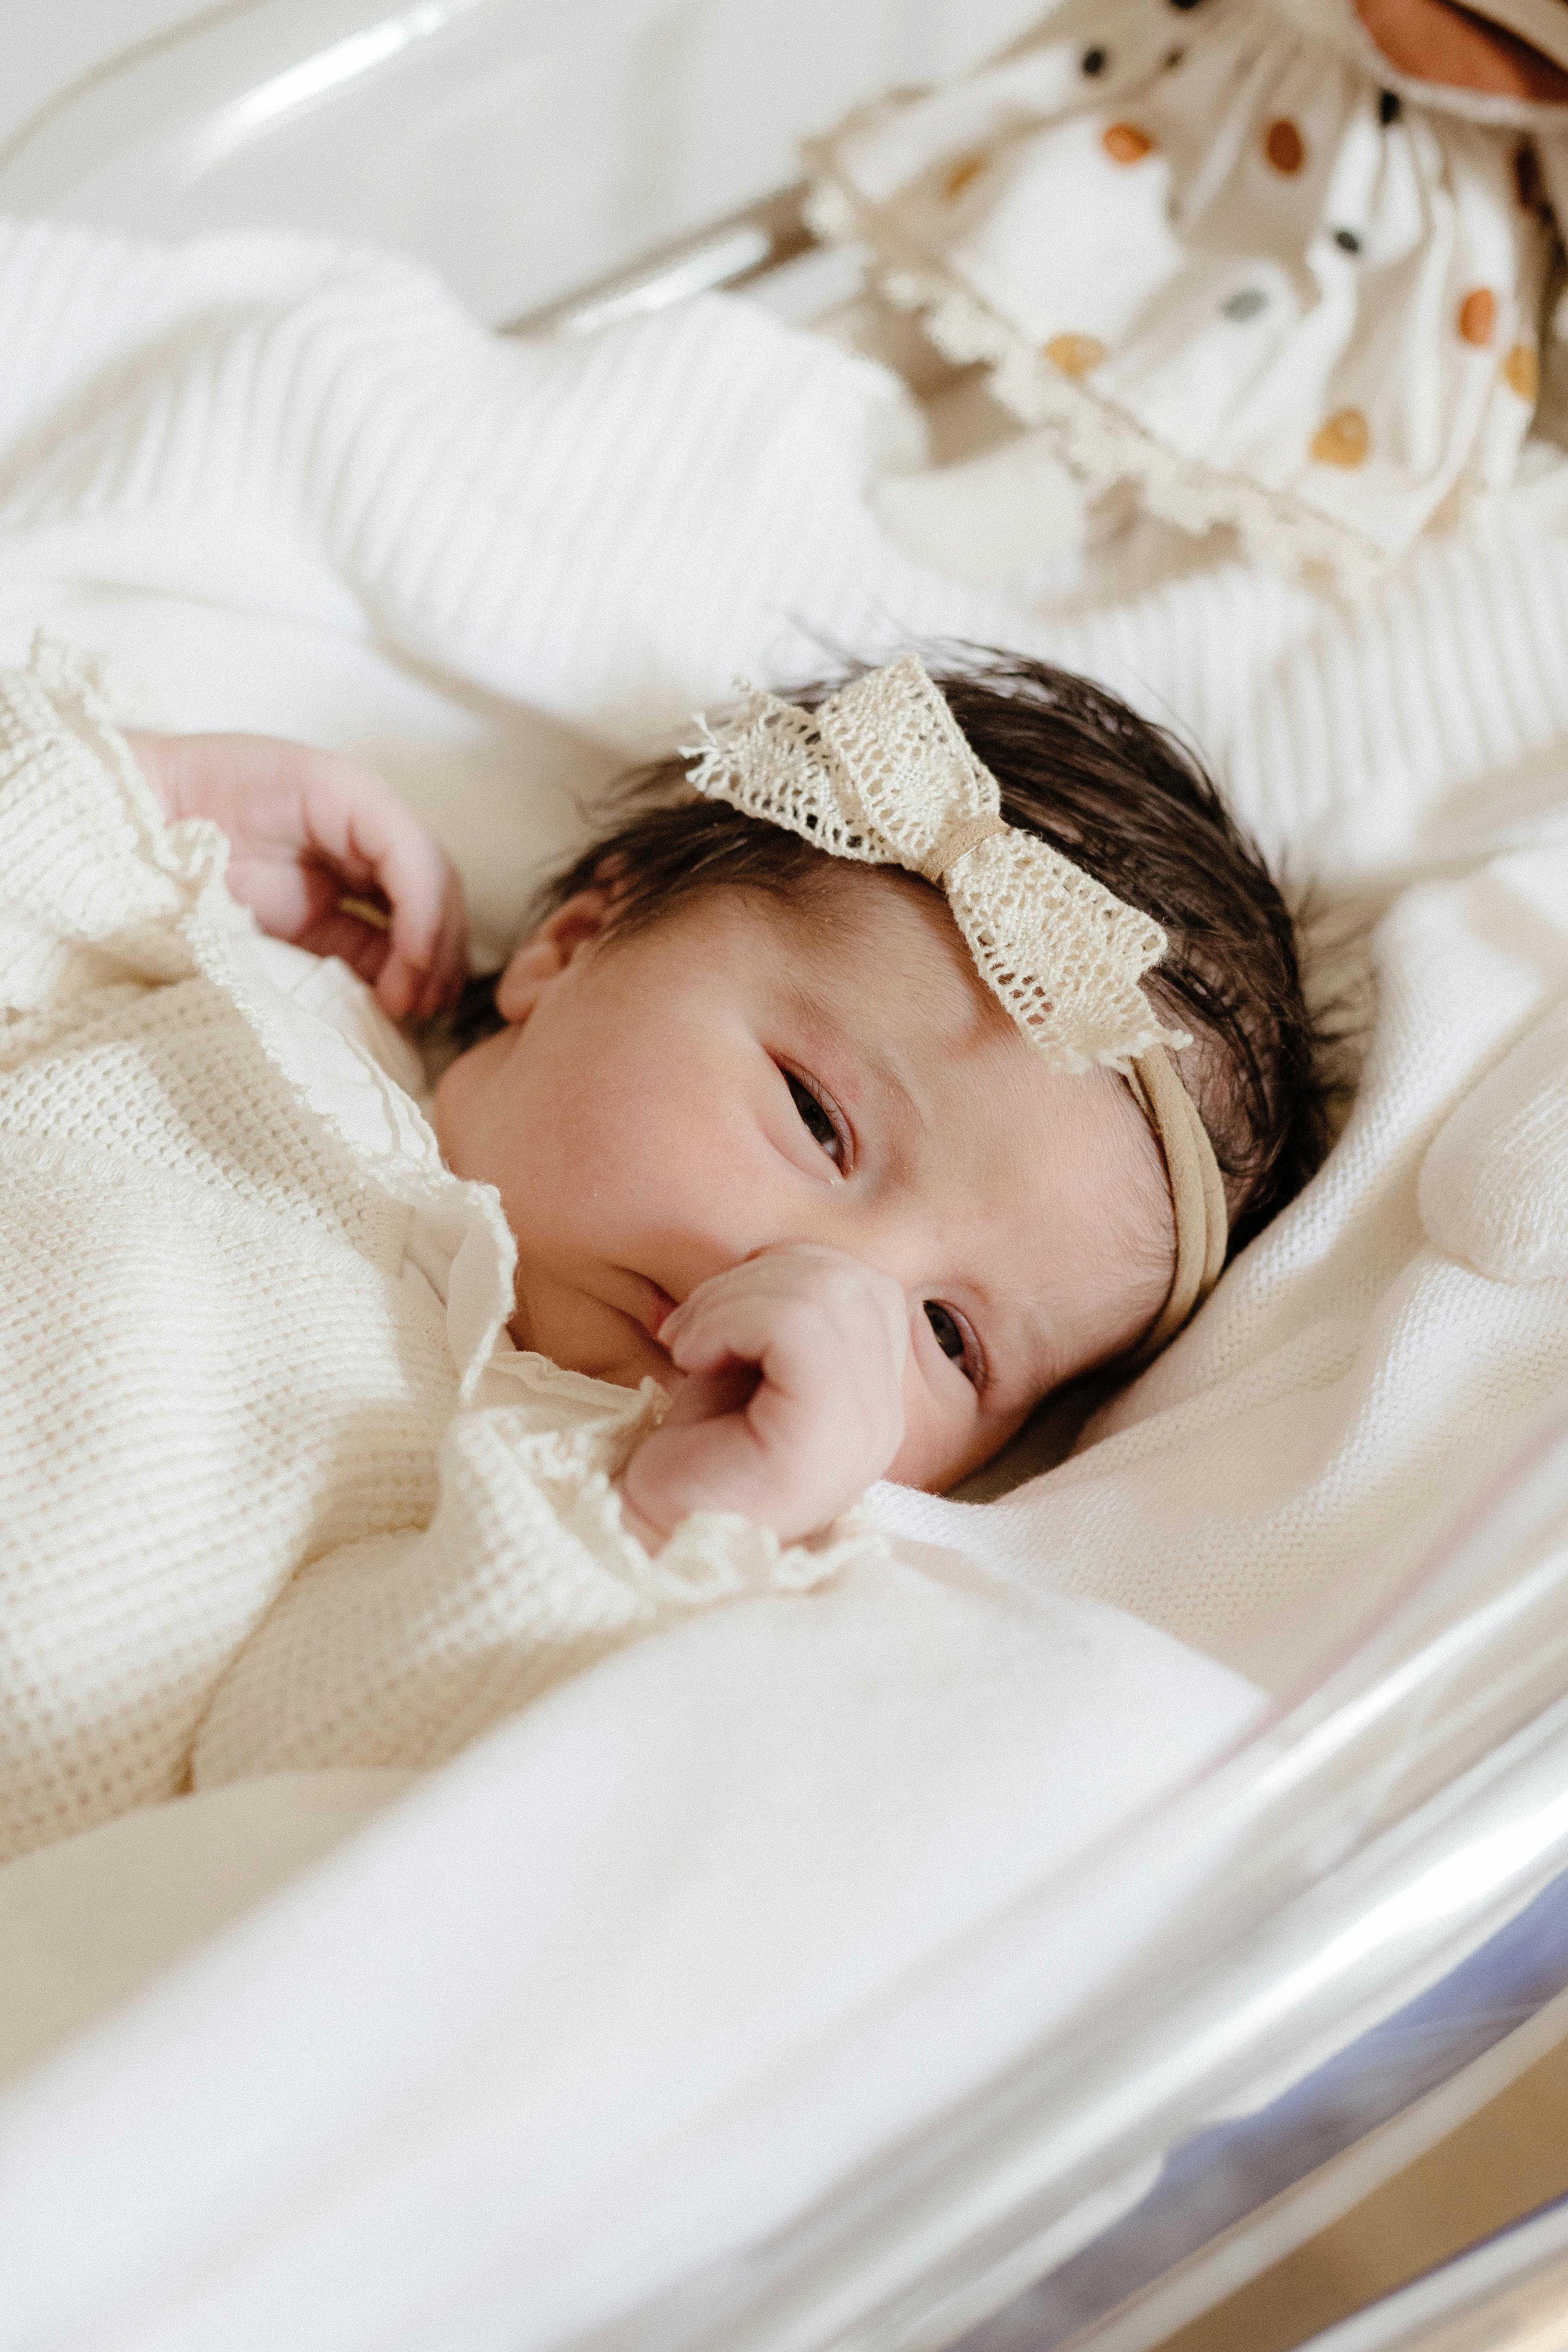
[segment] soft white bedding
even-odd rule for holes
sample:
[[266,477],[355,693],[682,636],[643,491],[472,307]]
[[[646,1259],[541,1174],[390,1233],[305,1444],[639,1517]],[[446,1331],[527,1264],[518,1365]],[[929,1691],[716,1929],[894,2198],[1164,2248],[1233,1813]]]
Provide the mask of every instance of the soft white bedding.
[[[496,345],[419,274],[382,257],[233,237],[161,255],[28,226],[0,240],[0,614],[16,643],[37,619],[137,659],[177,725],[266,726],[370,751],[466,856],[485,929],[498,940],[532,858],[572,836],[571,789],[730,687],[940,634],[1025,644],[1095,673],[1197,734],[1252,824],[1302,872],[1390,910],[1376,938],[1381,998],[1361,1102],[1331,1166],[1067,1467],[984,1509],[881,1492],[897,1562],[813,1601],[763,1601],[648,1642],[567,1686],[437,1779],[130,2014],[19,2089],[5,2112],[0,2220],[26,2345],[418,2343],[543,2344],[797,2209],[864,2149],[1078,1997],[1083,1976],[1156,1929],[1172,1890],[1146,1876],[1112,1926],[1064,1915],[1053,1964],[1021,1994],[939,2022],[920,2065],[826,2072],[804,2138],[767,2128],[763,2079],[1006,1895],[1058,1868],[1235,1732],[1257,1699],[1228,1666],[1287,1679],[1323,1633],[1385,1592],[1568,1374],[1568,1129],[1542,1028],[1568,990],[1563,746],[1568,740],[1568,552],[1520,529],[1488,548],[1430,547],[1367,613],[1348,617],[1224,561],[1105,564],[1052,622],[914,564],[881,536],[862,500],[870,380],[827,346],[716,301],[559,349]],[[104,1866],[67,1845],[19,1867],[68,1874]],[[70,2023],[122,1995],[135,1969],[80,2000]],[[86,2246],[65,2217],[89,2203],[106,2219]]]
[[1534,1156],[1470,1168],[1476,1116],[1449,1131],[1424,1189],[1425,1157],[1450,1115],[1567,991],[1568,545],[1500,511],[1489,543],[1429,541],[1372,605],[1352,612],[1149,533],[1084,577],[1068,616],[1049,620],[915,563],[880,533],[863,499],[875,375],[745,306],[706,302],[578,344],[500,344],[405,264],[284,240],[217,238],[163,254],[31,225],[0,247],[0,317],[14,359],[0,393],[0,607],[133,649],[179,724],[272,725],[368,750],[451,838],[474,880],[484,931],[499,941],[531,868],[574,834],[574,792],[726,691],[737,671],[772,679],[808,674],[835,646],[870,655],[916,635],[1007,639],[1092,671],[1195,736],[1258,835],[1323,901],[1390,913],[1373,940],[1381,1007],[1352,1129],[1321,1180],[1251,1252],[1194,1328],[1089,1433],[1115,1440],[984,1514],[887,1492],[888,1524],[982,1552],[997,1568],[1127,1607],[1265,1681],[1300,1671],[1300,1633],[1352,1588],[1372,1606],[1419,1559],[1464,1493],[1505,1464],[1568,1371],[1563,1295],[1540,1279],[1560,1259],[1568,1201],[1562,1126],[1535,1112],[1529,1057],[1511,1066]]

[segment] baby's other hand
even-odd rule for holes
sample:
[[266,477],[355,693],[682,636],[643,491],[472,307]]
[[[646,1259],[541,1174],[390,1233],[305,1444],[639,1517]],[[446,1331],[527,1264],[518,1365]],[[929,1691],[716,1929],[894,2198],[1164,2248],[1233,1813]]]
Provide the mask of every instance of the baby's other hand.
[[737,1512],[793,1541],[826,1526],[888,1467],[898,1451],[903,1433],[902,1383],[909,1337],[909,1307],[898,1283],[852,1256],[821,1246],[787,1246],[763,1252],[700,1285],[664,1323],[658,1338],[685,1378],[664,1423],[635,1453],[619,1484],[630,1526],[653,1551],[693,1510]]
[[355,760],[274,738],[240,734],[129,737],[139,761],[171,819],[208,818],[225,833],[232,847],[226,879],[231,896],[252,910],[265,931],[321,955],[340,957],[371,985],[388,1015],[428,1017],[457,997],[467,970],[467,923],[460,881],[445,854],[378,773]]

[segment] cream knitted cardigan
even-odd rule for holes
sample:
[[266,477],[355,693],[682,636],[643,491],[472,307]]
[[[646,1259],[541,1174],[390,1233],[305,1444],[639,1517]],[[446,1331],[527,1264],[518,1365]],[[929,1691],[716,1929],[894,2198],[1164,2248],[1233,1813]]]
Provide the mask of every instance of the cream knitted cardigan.
[[[665,1401],[567,1373],[509,1343],[513,1244],[492,1191],[450,1176],[416,1108],[349,1044],[270,985],[256,933],[223,890],[226,845],[206,824],[166,824],[112,723],[100,681],[74,657],[41,646],[29,672],[0,673],[0,1858],[188,1786],[293,1766],[434,1764],[567,1673],[668,1615],[747,1591],[804,1589],[879,1538],[853,1518],[811,1547],[788,1548],[738,1517],[692,1517],[656,1561],[623,1529],[611,1479]],[[380,1087],[386,1144],[332,1112],[331,1055],[339,1055],[344,1102]]]

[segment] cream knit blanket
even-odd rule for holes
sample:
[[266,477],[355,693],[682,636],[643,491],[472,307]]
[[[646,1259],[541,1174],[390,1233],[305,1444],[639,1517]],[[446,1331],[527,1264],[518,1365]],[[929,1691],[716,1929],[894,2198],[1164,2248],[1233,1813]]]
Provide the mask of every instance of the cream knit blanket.
[[0,1856],[9,1857],[184,1787],[292,1765],[431,1765],[568,1673],[661,1620],[745,1591],[801,1590],[881,1540],[852,1527],[813,1549],[789,1548],[739,1518],[689,1518],[656,1562],[622,1529],[611,1480],[664,1399],[586,1380],[513,1349],[506,1335],[514,1246],[491,1191],[451,1178],[414,1106],[380,1076],[387,1140],[378,1149],[329,1107],[365,1090],[365,1058],[270,984],[256,935],[223,890],[226,845],[206,824],[165,824],[85,667],[46,646],[29,672],[0,674]]

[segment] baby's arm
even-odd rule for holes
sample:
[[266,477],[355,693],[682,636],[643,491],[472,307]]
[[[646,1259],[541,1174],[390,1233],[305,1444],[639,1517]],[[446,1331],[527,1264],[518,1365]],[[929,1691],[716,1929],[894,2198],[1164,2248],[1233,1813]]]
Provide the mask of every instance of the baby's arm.
[[[226,884],[232,897],[251,909],[265,930],[321,955],[337,955],[374,986],[384,1009],[394,1018],[431,1015],[456,996],[466,973],[467,928],[460,881],[446,855],[375,772],[354,760],[277,739],[240,734],[129,737],[140,765],[171,819],[206,818],[216,824],[231,843]],[[364,911],[342,902],[358,897]]]
[[909,1339],[908,1302],[894,1280],[838,1250],[788,1245],[763,1252],[700,1285],[664,1323],[658,1338],[686,1378],[661,1428],[638,1447],[619,1482],[626,1522],[651,1551],[658,1551],[682,1518],[696,1511],[739,1513],[791,1541],[826,1528],[868,1484],[884,1474],[901,1443],[903,1375]]

